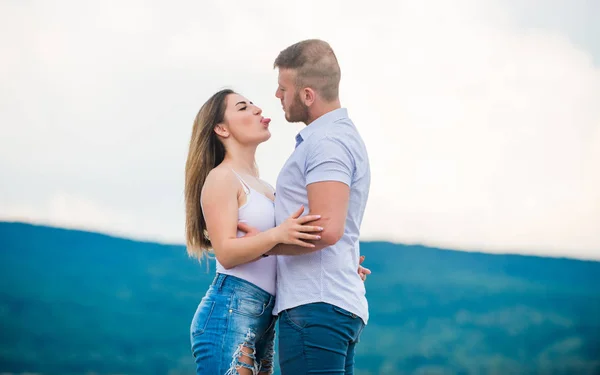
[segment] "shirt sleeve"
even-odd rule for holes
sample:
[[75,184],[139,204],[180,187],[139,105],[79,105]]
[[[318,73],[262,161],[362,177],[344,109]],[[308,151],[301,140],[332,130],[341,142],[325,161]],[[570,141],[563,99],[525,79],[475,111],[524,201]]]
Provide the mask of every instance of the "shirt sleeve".
[[352,179],[354,168],[354,164],[352,155],[348,147],[341,142],[341,140],[329,137],[324,137],[311,145],[311,148],[307,155],[306,162],[306,185],[318,182],[329,181],[338,181],[350,186]]

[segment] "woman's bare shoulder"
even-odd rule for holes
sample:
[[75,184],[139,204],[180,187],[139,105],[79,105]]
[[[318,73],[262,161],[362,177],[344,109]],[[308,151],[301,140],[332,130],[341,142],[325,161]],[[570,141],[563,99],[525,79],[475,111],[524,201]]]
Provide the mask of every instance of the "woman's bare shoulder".
[[238,188],[237,178],[234,173],[232,169],[228,167],[223,165],[219,165],[211,170],[208,175],[204,184],[203,189],[205,193],[218,192],[237,192]]

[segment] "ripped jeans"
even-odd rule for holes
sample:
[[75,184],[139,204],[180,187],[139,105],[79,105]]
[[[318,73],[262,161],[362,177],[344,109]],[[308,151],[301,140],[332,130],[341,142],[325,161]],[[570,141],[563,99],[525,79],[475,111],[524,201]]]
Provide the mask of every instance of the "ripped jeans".
[[253,284],[234,276],[218,274],[201,301],[193,318],[190,329],[192,351],[196,364],[196,373],[206,375],[267,375],[273,373],[273,363],[275,328],[277,317],[272,315],[275,297]]

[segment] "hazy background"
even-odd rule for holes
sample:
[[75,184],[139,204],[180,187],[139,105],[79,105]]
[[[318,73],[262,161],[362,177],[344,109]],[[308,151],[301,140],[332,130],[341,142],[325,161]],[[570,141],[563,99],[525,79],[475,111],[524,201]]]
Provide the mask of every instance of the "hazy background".
[[274,185],[280,167],[294,148],[294,136],[302,125],[286,123],[275,95],[277,73],[271,65],[280,50],[300,40],[314,37],[329,41],[337,54],[342,68],[341,98],[368,145],[373,173],[371,194],[363,225],[363,239],[416,243],[461,249],[600,259],[600,2],[591,0],[505,1],[320,1],[285,2],[275,1],[162,1],[0,1],[0,218],[91,230],[164,242],[183,243],[183,174],[192,122],[203,101],[222,87],[233,87],[262,107],[266,116],[272,116],[272,139],[259,149],[258,160],[262,177]]
[[0,373],[52,375],[185,375],[195,371],[189,345],[189,323],[215,272],[213,264],[199,264],[187,257],[184,246],[183,186],[185,161],[194,117],[204,101],[220,88],[232,87],[259,105],[272,120],[272,139],[259,148],[258,159],[262,177],[274,185],[280,168],[292,151],[300,124],[287,124],[275,94],[277,73],[271,65],[281,49],[306,38],[322,38],[334,47],[342,68],[341,99],[368,145],[372,170],[371,193],[362,228],[361,251],[373,273],[366,282],[371,318],[356,350],[356,375],[600,374],[600,43],[600,0],[321,1],[115,1],[50,1],[0,0]]

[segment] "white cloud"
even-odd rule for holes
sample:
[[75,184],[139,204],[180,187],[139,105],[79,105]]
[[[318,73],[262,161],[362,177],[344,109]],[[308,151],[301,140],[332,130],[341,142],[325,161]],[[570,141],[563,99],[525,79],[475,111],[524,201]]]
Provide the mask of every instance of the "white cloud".
[[[0,61],[0,177],[0,216],[89,227],[133,236],[181,242],[183,238],[183,168],[192,121],[201,103],[220,87],[230,86],[250,97],[273,117],[273,138],[259,149],[258,160],[264,178],[273,183],[292,146],[299,124],[286,124],[274,95],[277,74],[270,68],[275,55],[288,45],[305,38],[318,37],[330,41],[342,64],[342,99],[369,146],[373,175],[372,192],[363,227],[364,238],[412,242],[466,249],[558,255],[600,259],[600,106],[600,71],[589,52],[579,44],[574,44],[564,30],[525,27],[514,4],[471,1],[395,2],[339,2],[290,4],[274,1],[269,6],[246,2],[154,4],[152,8],[139,2],[119,2],[119,6],[73,2],[48,5],[42,2],[0,4],[0,43],[7,58]],[[547,13],[564,10],[564,6],[541,6]]]
[[[0,206],[1,211],[5,220],[14,221],[23,221],[66,228],[79,229],[98,231],[131,238],[161,242],[169,242],[174,238],[181,238],[184,232],[183,228],[179,228],[175,223],[154,215],[144,215],[139,212],[128,211],[120,207],[112,207],[86,198],[82,196],[71,195],[64,192],[60,192],[51,196],[49,200],[43,204],[34,205],[25,203],[6,206]],[[159,232],[155,232],[156,228],[164,228]],[[179,232],[179,236],[172,235]]]

